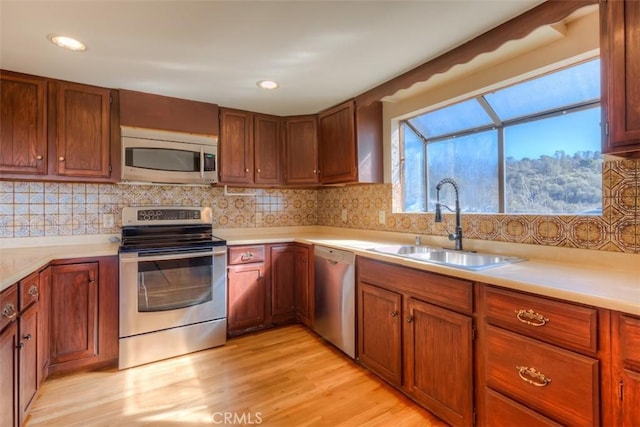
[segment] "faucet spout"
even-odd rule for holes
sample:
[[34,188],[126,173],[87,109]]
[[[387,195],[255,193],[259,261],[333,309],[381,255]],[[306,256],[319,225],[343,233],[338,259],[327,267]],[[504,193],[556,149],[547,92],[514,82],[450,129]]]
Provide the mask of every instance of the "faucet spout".
[[[443,207],[452,212],[455,212],[455,216],[456,224],[455,233],[448,235],[449,240],[455,241],[455,250],[463,250],[462,241],[461,210],[459,200],[459,188],[456,182],[450,178],[443,178],[436,186],[436,199],[437,197],[434,222],[442,222],[442,215],[441,208]],[[440,190],[444,184],[449,184],[453,186],[455,193],[455,210],[445,205],[440,203]]]

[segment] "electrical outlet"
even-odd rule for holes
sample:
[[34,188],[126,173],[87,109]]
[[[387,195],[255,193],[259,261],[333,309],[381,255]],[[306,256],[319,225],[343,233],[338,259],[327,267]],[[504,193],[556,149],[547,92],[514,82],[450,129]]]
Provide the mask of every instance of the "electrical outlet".
[[102,224],[103,228],[113,228],[114,226],[114,215],[112,214],[102,214]]
[[255,216],[255,220],[256,224],[261,224],[263,219],[262,218],[262,214],[261,212],[257,212]]
[[341,214],[341,218],[343,222],[346,222],[347,220],[347,211],[346,209],[342,209]]
[[386,222],[386,218],[385,211],[380,209],[378,219],[379,220],[379,224],[385,224]]

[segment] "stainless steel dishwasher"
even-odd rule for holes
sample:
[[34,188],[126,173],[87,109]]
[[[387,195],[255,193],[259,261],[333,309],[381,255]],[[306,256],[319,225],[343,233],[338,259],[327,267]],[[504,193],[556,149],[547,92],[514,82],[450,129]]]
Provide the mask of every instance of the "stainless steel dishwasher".
[[314,249],[315,277],[315,292],[314,305],[315,309],[314,330],[323,337],[352,358],[355,358],[355,255],[351,252],[316,245]]

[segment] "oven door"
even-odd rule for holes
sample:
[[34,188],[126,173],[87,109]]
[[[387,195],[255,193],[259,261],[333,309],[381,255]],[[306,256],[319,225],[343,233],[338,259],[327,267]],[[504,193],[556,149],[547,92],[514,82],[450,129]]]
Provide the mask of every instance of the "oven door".
[[197,323],[226,317],[226,247],[221,246],[211,249],[170,252],[120,253],[120,338]]

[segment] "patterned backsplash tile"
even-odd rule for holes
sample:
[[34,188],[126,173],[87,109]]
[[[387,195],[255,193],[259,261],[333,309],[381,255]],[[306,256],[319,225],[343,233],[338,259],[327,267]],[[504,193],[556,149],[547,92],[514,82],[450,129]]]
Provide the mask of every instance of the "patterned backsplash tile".
[[[324,188],[317,190],[287,189],[229,189],[229,196],[219,187],[199,187],[103,184],[78,184],[5,181],[0,183],[0,237],[56,236],[119,233],[122,207],[136,205],[211,206],[214,212],[214,228],[238,228],[318,225],[436,235],[445,235],[455,228],[454,214],[445,214],[443,223],[435,223],[433,213],[419,214],[393,213],[392,184],[360,185]],[[462,214],[463,233],[466,238],[633,253],[640,253],[640,160],[606,161],[603,167],[603,212],[601,216],[503,215]],[[105,215],[114,218],[114,227],[104,227]]]

